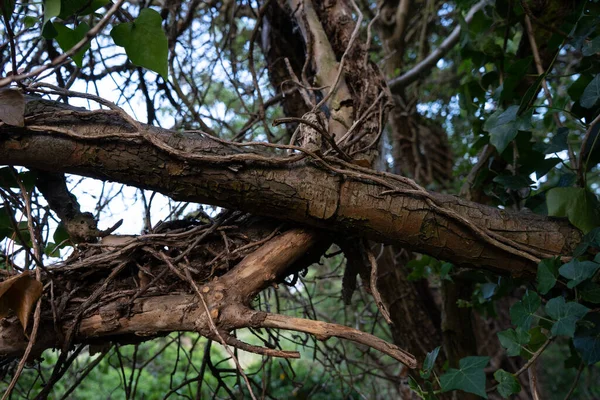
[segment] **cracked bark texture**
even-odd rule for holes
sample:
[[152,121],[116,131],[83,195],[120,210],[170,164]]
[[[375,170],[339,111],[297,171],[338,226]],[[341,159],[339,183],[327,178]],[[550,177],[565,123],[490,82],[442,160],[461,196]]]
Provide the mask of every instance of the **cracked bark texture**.
[[[132,128],[117,114],[103,111],[88,113],[63,111],[55,115],[47,113],[28,116],[26,128],[20,129],[4,126],[0,128],[0,158],[4,163],[57,172],[65,172],[124,183],[158,191],[177,200],[206,203],[297,222],[358,237],[399,245],[465,266],[489,269],[518,276],[533,276],[537,266],[529,259],[489,244],[464,225],[432,209],[425,200],[410,194],[397,193],[381,195],[388,188],[369,180],[366,172],[357,179],[318,167],[314,161],[305,160],[277,164],[263,161],[250,161],[244,158],[261,153],[255,151],[251,153],[235,146],[218,142],[204,135],[180,133],[146,126],[143,133],[160,140],[172,147],[205,159],[190,160],[158,149],[138,133],[126,135]],[[554,255],[569,254],[580,240],[581,233],[564,220],[523,213],[509,212],[473,203],[451,196],[431,193],[436,203],[454,211],[477,226],[486,228],[528,248]],[[76,133],[77,137],[56,133],[56,129]],[[381,179],[400,185],[391,175]],[[220,156],[231,156],[239,158],[224,159]]]

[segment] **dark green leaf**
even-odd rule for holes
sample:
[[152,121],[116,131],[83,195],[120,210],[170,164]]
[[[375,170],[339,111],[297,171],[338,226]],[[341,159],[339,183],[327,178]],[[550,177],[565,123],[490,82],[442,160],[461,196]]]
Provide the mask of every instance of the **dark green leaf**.
[[58,245],[62,245],[58,248],[64,247],[66,245],[62,242],[68,241],[70,239],[67,231],[61,221],[57,227],[53,236],[53,241]]
[[546,72],[538,76],[534,82],[528,89],[522,99],[518,110],[517,115],[523,114],[539,91],[539,88],[543,81],[546,77]]
[[498,383],[498,387],[497,388],[498,392],[503,398],[507,398],[513,394],[517,394],[521,391],[521,387],[514,375],[506,371],[499,369],[494,373],[494,377]]
[[538,265],[537,276],[537,287],[538,291],[542,294],[546,294],[555,286],[558,275],[559,268],[561,264],[560,260],[556,258],[542,260]]
[[589,310],[587,307],[575,302],[565,302],[565,299],[561,296],[549,300],[545,308],[546,313],[554,320],[556,321],[551,328],[551,332],[553,336],[563,335],[571,337],[574,335],[577,321],[586,315]]
[[514,175],[499,175],[494,178],[493,181],[508,189],[517,190],[523,188],[528,187],[534,183],[528,176],[520,175],[512,176]]
[[111,35],[116,44],[125,48],[127,54],[133,64],[149,69],[158,73],[166,80],[168,73],[168,65],[167,61],[168,51],[168,44],[167,39],[161,25],[162,21],[159,13],[151,9],[144,8],[133,22],[123,23],[116,26],[111,30]]
[[527,291],[522,300],[513,305],[510,310],[511,319],[513,324],[526,330],[530,329],[535,313],[541,305],[541,300],[538,295],[534,292]]
[[580,99],[585,89],[593,78],[590,74],[581,74],[571,85],[568,89],[567,92],[573,101],[576,102]]
[[460,369],[450,368],[448,372],[440,377],[440,381],[442,392],[446,392],[452,390],[461,390],[469,393],[473,393],[482,397],[487,398],[485,387],[485,381],[486,381],[484,369],[489,361],[489,357],[478,357],[473,356],[460,359],[459,365]]
[[452,279],[450,275],[449,274],[452,268],[453,268],[453,264],[451,263],[445,263],[441,266],[440,273],[440,278],[441,280],[445,280],[452,281]]
[[579,288],[579,293],[584,301],[590,302],[596,304],[600,304],[600,285],[589,281],[583,283]]
[[580,354],[582,359],[589,365],[595,364],[600,361],[600,314],[596,313],[589,313],[583,321],[588,322],[578,328],[573,340],[574,346]]
[[557,187],[548,191],[546,196],[549,216],[567,217],[572,224],[586,233],[600,225],[600,205],[595,195],[583,188],[570,187],[570,188]]
[[593,40],[585,43],[582,48],[582,52],[583,56],[591,56],[599,52],[600,52],[600,36],[596,36]]
[[548,154],[560,152],[564,150],[568,149],[568,139],[569,129],[565,127],[560,127],[555,135],[551,139],[549,144],[544,150],[544,154]]
[[539,325],[529,330],[529,334],[531,338],[527,346],[530,352],[524,351],[521,354],[521,356],[526,359],[531,359],[531,353],[533,353],[540,349],[545,343],[548,338],[542,331],[542,329]]
[[573,288],[585,280],[591,278],[600,267],[600,265],[594,262],[588,261],[584,261],[580,262],[574,257],[570,262],[560,267],[559,271],[560,275],[570,280],[567,285],[569,288]]
[[536,175],[536,179],[540,179],[544,176],[553,168],[562,161],[561,160],[561,159],[557,157],[552,157],[543,160],[536,165],[535,171]]
[[594,106],[600,97],[600,74],[598,74],[588,85],[585,89],[580,99],[580,103],[582,107],[586,108],[590,108]]
[[582,239],[580,243],[574,252],[574,257],[578,257],[582,255],[591,247],[596,247],[596,248],[600,247],[600,228],[595,228],[585,235]]
[[[60,23],[55,23],[54,26],[58,33],[56,40],[63,51],[66,52],[73,48],[77,43],[83,39],[90,28],[85,22],[82,22],[73,30]],[[77,66],[81,68],[83,64],[83,57],[86,51],[90,48],[90,44],[88,43],[81,49],[71,57]]]
[[421,374],[422,378],[424,379],[428,379],[430,375],[430,371],[432,370],[434,366],[440,350],[440,346],[438,346],[432,351],[427,353],[426,357],[423,363],[423,370]]
[[531,112],[528,112],[519,117],[517,114],[519,108],[515,105],[510,107],[504,111],[498,110],[489,117],[485,123],[483,129],[490,133],[490,141],[498,150],[501,154],[505,150],[508,145],[516,136],[519,130],[525,131],[531,129]]
[[506,348],[508,356],[518,356],[522,349],[522,347],[528,344],[531,338],[530,334],[526,331],[517,326],[517,330],[510,329],[503,331],[497,333],[498,337],[502,346]]

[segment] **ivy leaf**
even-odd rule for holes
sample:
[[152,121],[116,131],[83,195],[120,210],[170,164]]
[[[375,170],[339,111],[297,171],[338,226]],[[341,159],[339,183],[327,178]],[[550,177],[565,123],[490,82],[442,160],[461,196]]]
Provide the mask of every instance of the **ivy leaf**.
[[504,398],[508,398],[510,395],[519,393],[521,391],[521,387],[514,375],[502,369],[498,369],[494,374],[494,377],[499,384],[497,388],[498,393]]
[[490,134],[490,141],[497,149],[499,153],[503,152],[511,141],[515,138],[519,130],[528,131],[531,127],[531,122],[532,110],[519,117],[518,114],[519,106],[513,105],[504,111],[498,110],[489,117],[482,128]]
[[68,19],[74,15],[85,15],[90,14],[99,8],[109,3],[109,0],[61,0],[61,8],[59,17],[64,20]]
[[510,314],[512,323],[525,330],[528,330],[531,326],[535,313],[541,305],[541,299],[536,293],[527,291],[522,300],[513,305],[510,310]]
[[460,369],[451,368],[445,374],[440,377],[440,381],[442,392],[446,392],[452,390],[460,390],[478,395],[487,399],[485,388],[485,383],[486,379],[485,375],[484,368],[488,363],[490,358],[486,357],[470,356],[460,360],[459,365]]
[[598,74],[587,86],[584,91],[579,101],[580,101],[581,106],[585,108],[589,108],[593,107],[600,97],[600,74]]
[[589,281],[579,287],[579,292],[581,296],[582,300],[596,304],[600,304],[600,285]]
[[432,370],[439,353],[440,349],[440,345],[432,351],[427,353],[426,357],[423,364],[423,370],[421,373],[421,377],[424,379],[428,379],[430,375],[431,370]]
[[515,190],[531,186],[534,182],[527,176],[523,175],[515,175],[517,176],[509,175],[498,175],[492,180],[495,182],[508,189]]
[[551,328],[551,332],[553,336],[564,335],[570,337],[574,336],[577,321],[586,315],[589,310],[588,308],[576,302],[570,302],[566,303],[564,297],[560,296],[548,301],[545,308],[546,313],[553,319],[556,321]]
[[559,268],[561,263],[557,256],[556,258],[545,259],[541,261],[538,265],[537,274],[537,288],[540,293],[544,295],[548,293],[555,285],[557,280]]
[[550,139],[550,143],[547,145],[543,151],[544,154],[548,154],[557,153],[562,151],[568,149],[568,139],[569,129],[565,127],[560,127],[555,135]]
[[[60,23],[54,23],[54,26],[58,33],[56,40],[63,51],[66,52],[73,48],[77,43],[83,39],[90,28],[88,24],[84,22],[82,22],[73,30]],[[90,44],[88,43],[81,49],[71,57],[77,66],[81,68],[83,63],[83,57],[86,51],[90,48]]]
[[590,261],[585,261],[581,262],[574,258],[570,262],[560,267],[559,271],[560,275],[570,280],[567,284],[568,288],[572,288],[576,286],[585,280],[591,278],[600,267],[600,264]]
[[60,14],[61,6],[61,0],[46,0],[44,3],[44,16],[43,23],[44,25],[53,18],[59,15]]
[[592,40],[586,43],[582,46],[582,52],[583,56],[588,57],[586,56],[591,56],[599,52],[600,52],[600,36],[597,36]]
[[133,64],[149,69],[158,73],[166,80],[168,75],[168,65],[167,61],[168,51],[168,44],[167,39],[161,25],[162,19],[159,13],[149,8],[144,8],[133,22],[122,23],[115,26],[111,31],[111,35],[115,43],[119,46],[124,47],[127,54]]
[[582,255],[591,247],[600,247],[600,228],[595,228],[585,235],[582,239],[580,243],[574,252],[574,257],[578,257]]
[[600,215],[599,213],[600,205],[595,195],[591,193],[584,188],[567,187],[556,187],[547,192],[546,198],[549,216],[563,217],[567,217],[572,224],[586,233],[590,231],[595,227],[600,225]]
[[526,331],[519,327],[518,326],[516,330],[510,329],[503,331],[497,333],[498,337],[502,346],[506,348],[508,356],[515,356],[519,355],[523,346],[528,344],[531,338],[530,334]]
[[600,314],[597,313],[590,314],[584,319],[588,324],[583,325],[578,328],[573,341],[574,346],[580,354],[583,360],[589,365],[595,364],[600,361]]

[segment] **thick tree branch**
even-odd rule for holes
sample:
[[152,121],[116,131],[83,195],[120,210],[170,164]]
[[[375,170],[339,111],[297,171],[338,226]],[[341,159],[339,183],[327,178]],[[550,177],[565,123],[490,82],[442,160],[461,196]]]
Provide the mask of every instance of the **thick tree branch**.
[[394,243],[462,265],[482,267],[516,275],[533,274],[540,258],[570,253],[581,237],[580,232],[565,221],[528,214],[509,212],[465,201],[455,197],[426,192],[406,178],[372,171],[336,160],[302,156],[278,157],[265,152],[244,150],[245,146],[226,143],[205,135],[179,133],[131,123],[112,111],[54,111],[46,106],[44,111],[26,118],[27,128],[0,127],[0,159],[5,163],[56,172],[65,172],[120,182],[161,192],[178,200],[206,203],[296,222],[388,243]]

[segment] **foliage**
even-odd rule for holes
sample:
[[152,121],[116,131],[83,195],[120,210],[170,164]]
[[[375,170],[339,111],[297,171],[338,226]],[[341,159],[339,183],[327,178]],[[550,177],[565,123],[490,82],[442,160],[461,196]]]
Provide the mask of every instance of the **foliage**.
[[[470,297],[458,299],[458,306],[492,317],[505,296],[520,294],[509,310],[512,325],[495,336],[507,355],[531,362],[549,357],[567,361],[571,382],[600,362],[600,279],[600,204],[597,197],[600,190],[600,2],[588,0],[567,11],[559,10],[560,2],[549,4],[549,10],[531,10],[528,2],[497,1],[476,12],[468,25],[464,18],[473,1],[439,4],[439,10],[423,10],[423,39],[400,55],[402,68],[418,65],[427,49],[440,47],[452,24],[462,28],[457,46],[438,60],[438,68],[401,94],[414,96],[415,108],[446,129],[457,159],[452,182],[429,182],[432,188],[456,193],[466,177],[469,195],[503,210],[519,210],[567,220],[585,234],[574,253],[541,259],[534,283],[495,275],[490,272],[470,272],[436,257],[444,251],[417,255],[406,263],[409,282],[428,281],[436,290],[457,281],[471,284]],[[272,129],[267,122],[286,113],[283,107],[267,108],[262,95],[285,98],[282,89],[294,79],[289,79],[274,89],[265,56],[271,49],[265,33],[258,41],[259,29],[268,29],[254,3],[245,8],[223,3],[222,9],[208,3],[188,15],[194,22],[185,21],[187,6],[178,3],[172,7],[124,5],[101,33],[92,31],[109,14],[113,4],[106,0],[46,0],[41,4],[5,1],[0,12],[25,39],[10,33],[2,49],[43,39],[45,60],[31,56],[36,47],[1,62],[5,71],[17,75],[22,62],[49,64],[59,49],[75,63],[60,65],[72,78],[94,86],[108,75],[120,91],[119,100],[135,110],[131,99],[145,103],[147,122],[201,130],[224,139],[285,142],[290,132]],[[156,398],[168,386],[178,395],[224,395],[232,386],[240,395],[248,394],[232,367],[188,383],[189,369],[197,365],[211,366],[200,353],[188,351],[193,346],[206,346],[211,357],[227,360],[228,355],[195,335],[179,334],[135,346],[115,347],[102,353],[103,360],[73,392],[74,397],[96,397],[101,386],[102,396]],[[65,257],[75,246],[64,224],[51,214],[35,188],[36,172],[6,166],[0,169],[0,239],[3,244],[2,269],[12,271],[16,259],[29,267],[44,258]],[[303,362],[290,367],[264,360],[249,363],[249,375],[261,374],[273,397],[330,398],[343,391],[346,398],[358,397],[367,387],[364,370],[350,362],[364,354],[345,350],[339,341],[313,347],[313,357],[321,363]],[[498,370],[486,378],[489,357],[473,355],[440,366],[438,360],[452,356],[437,347],[425,356],[420,373],[410,377],[410,386],[421,399],[435,399],[454,389],[486,398],[493,389],[506,399],[522,390],[517,371]],[[350,308],[340,309],[334,294],[343,291],[341,282],[322,279],[312,270],[300,280],[305,287],[290,286],[285,300],[270,294],[257,299],[257,309],[291,309],[289,315],[318,317],[312,297],[290,300],[293,295],[321,292],[321,313],[350,325],[364,325],[380,336],[390,336],[377,319],[378,307],[362,297]],[[41,288],[26,273],[2,282],[1,315],[14,309],[25,329]],[[0,90],[0,122],[15,127],[24,126],[25,99],[18,89]],[[384,54],[387,45],[381,29],[373,34],[373,59],[383,63],[394,54]],[[44,382],[26,373],[18,389],[25,393],[42,390]],[[393,171],[392,134],[386,131],[382,160]],[[341,258],[332,257],[324,266],[328,273],[340,275]],[[59,382],[55,393],[65,394],[78,379],[74,376]],[[76,362],[91,366],[98,357],[81,350]],[[47,351],[41,369],[48,371],[59,358]],[[66,91],[74,82],[65,79],[56,65],[57,83]],[[290,338],[305,353],[308,336]],[[376,4],[367,2],[363,12],[374,20]],[[97,200],[98,214],[106,213],[107,195]],[[169,219],[182,214],[184,207],[170,205]],[[269,335],[260,338],[276,348],[280,342]],[[180,361],[180,346],[186,349],[186,365]],[[390,376],[397,372],[394,365],[382,369]],[[31,291],[14,283],[19,280],[32,286]],[[325,376],[335,370],[335,383]],[[177,346],[160,347],[177,339]],[[439,85],[450,75],[450,85]],[[40,94],[40,88],[31,87],[31,93]],[[235,173],[243,166],[231,165]],[[176,365],[169,372],[164,365]],[[417,138],[410,146],[419,147]]]

